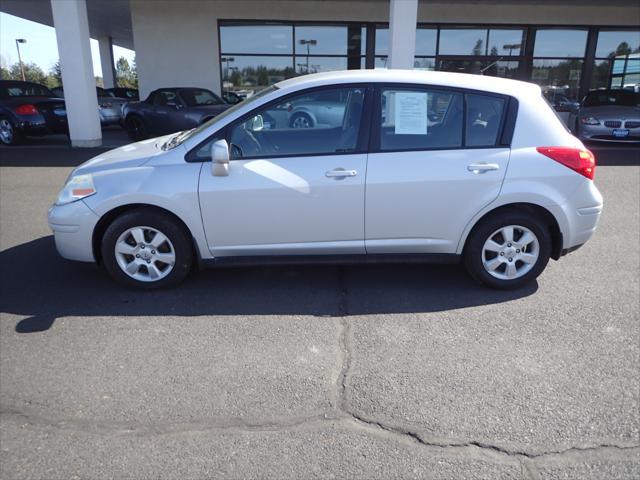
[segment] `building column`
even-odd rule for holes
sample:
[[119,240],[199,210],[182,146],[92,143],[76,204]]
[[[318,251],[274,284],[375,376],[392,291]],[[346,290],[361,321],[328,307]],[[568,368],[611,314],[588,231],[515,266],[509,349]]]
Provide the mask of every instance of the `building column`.
[[390,0],[389,31],[390,42],[389,51],[388,67],[392,69],[412,69],[414,65],[415,48],[415,44],[417,24],[417,18],[418,0]]
[[51,0],[51,5],[60,61],[71,144],[75,147],[92,147],[101,145],[102,137],[99,116],[95,81],[92,63],[88,22],[86,4],[86,0],[67,1],[63,0]]
[[117,86],[113,50],[112,39],[110,36],[98,37],[99,51],[102,71],[102,75],[104,88],[113,88]]

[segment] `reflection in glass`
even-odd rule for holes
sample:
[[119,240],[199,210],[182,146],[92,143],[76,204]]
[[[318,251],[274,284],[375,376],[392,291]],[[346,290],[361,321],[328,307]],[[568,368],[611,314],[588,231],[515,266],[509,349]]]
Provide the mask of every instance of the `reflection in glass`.
[[539,57],[583,57],[585,53],[587,34],[586,30],[539,29],[538,29],[535,36],[534,56]]
[[[295,51],[296,55],[307,55],[307,51],[311,54],[322,54],[347,55],[347,26],[295,26]],[[314,44],[307,43],[315,40]],[[305,43],[301,43],[304,39]]]
[[488,58],[486,59],[473,59],[469,60],[449,59],[441,59],[438,65],[438,70],[451,72],[462,73],[476,74],[506,78],[516,78],[518,73],[519,61],[496,61]]
[[431,57],[432,58],[416,57],[414,59],[414,68],[420,70],[435,70],[435,58]]
[[593,67],[590,85],[590,89],[607,88],[609,83],[609,75],[611,66],[611,62],[608,60],[596,60]]
[[389,29],[387,28],[376,27],[375,36],[375,55],[385,56],[389,54]]
[[495,56],[520,55],[523,39],[524,31],[521,29],[491,29],[489,32],[489,36],[488,55]]
[[458,29],[440,29],[440,35],[439,54],[462,55],[470,55],[481,56],[486,55],[486,41],[487,29],[472,29],[460,28]]
[[596,52],[596,57],[602,58],[607,57],[612,57],[616,55],[623,55],[636,52],[640,52],[640,30],[634,31],[599,31]]
[[415,54],[418,55],[436,55],[437,30],[435,29],[418,28],[416,31]]
[[320,57],[308,56],[310,57],[304,56],[296,56],[296,75],[312,74],[315,73],[347,69],[347,57]]
[[293,58],[289,56],[277,57],[251,56],[236,56],[232,62],[229,62],[229,66],[223,65],[223,89],[236,91],[239,90],[245,90],[247,95],[249,95],[279,81],[295,76],[293,65]]
[[231,26],[221,26],[220,31],[221,51],[231,53],[248,53],[255,54],[259,53],[278,54],[291,54],[293,50],[292,42],[293,34],[293,30],[291,26],[281,25],[235,25]]
[[571,99],[577,99],[583,62],[582,59],[534,59],[533,64],[532,82],[536,83],[545,88],[553,87],[562,89],[564,94]]

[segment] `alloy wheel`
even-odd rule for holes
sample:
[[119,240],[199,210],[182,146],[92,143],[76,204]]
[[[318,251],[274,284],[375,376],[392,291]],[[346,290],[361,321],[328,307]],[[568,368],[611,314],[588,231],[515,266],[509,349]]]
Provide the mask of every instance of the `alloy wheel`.
[[303,115],[299,115],[293,120],[292,125],[293,128],[308,128],[312,127],[310,119],[307,116]]
[[14,136],[13,126],[10,121],[6,119],[2,119],[0,122],[0,139],[3,143],[7,144],[11,144],[13,140]]
[[165,278],[172,270],[175,264],[176,254],[173,246],[169,238],[157,229],[146,226],[137,226],[128,229],[121,234],[115,244],[115,257],[118,265],[125,274],[136,280],[144,282],[154,282]]
[[500,280],[513,280],[524,276],[535,266],[540,254],[540,245],[537,237],[530,229],[517,225],[509,225],[496,230],[487,238],[482,249],[482,263],[487,273]]

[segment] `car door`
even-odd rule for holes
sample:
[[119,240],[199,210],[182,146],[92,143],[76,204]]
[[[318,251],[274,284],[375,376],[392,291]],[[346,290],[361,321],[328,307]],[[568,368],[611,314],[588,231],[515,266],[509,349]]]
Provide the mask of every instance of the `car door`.
[[454,253],[464,228],[474,215],[498,196],[509,160],[510,148],[499,144],[502,140],[500,133],[504,122],[508,99],[502,96],[480,95],[433,87],[403,87],[390,86],[377,89],[373,128],[374,138],[368,161],[366,187],[366,253]]
[[211,253],[215,256],[333,254],[364,254],[364,216],[367,132],[363,112],[367,90],[362,86],[337,87],[344,92],[344,115],[339,125],[318,125],[303,129],[290,127],[286,116],[281,118],[270,114],[296,102],[296,97],[318,95],[327,89],[309,90],[283,98],[254,110],[199,147],[196,154],[206,157],[213,141],[224,137],[230,145],[231,159],[227,176],[213,176],[209,163],[202,169],[199,186],[200,203],[205,232]]
[[162,135],[174,132],[180,130],[175,117],[181,115],[180,111],[183,107],[182,103],[175,91],[169,90],[161,90],[156,92],[151,110],[148,116],[149,121],[149,125],[154,133],[158,135]]

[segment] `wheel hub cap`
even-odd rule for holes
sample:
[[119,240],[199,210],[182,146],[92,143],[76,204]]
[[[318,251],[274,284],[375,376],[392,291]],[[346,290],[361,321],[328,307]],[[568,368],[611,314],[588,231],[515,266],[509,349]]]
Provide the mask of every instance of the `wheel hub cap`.
[[539,255],[539,243],[537,237],[530,229],[517,225],[510,225],[497,230],[491,234],[484,244],[482,252],[482,262],[485,269],[493,277],[503,280],[514,280],[527,274],[537,262]]
[[173,269],[175,262],[175,251],[170,239],[154,227],[141,226],[130,228],[121,234],[115,244],[115,257],[119,266],[124,273],[135,280],[146,282],[154,282],[166,277]]

